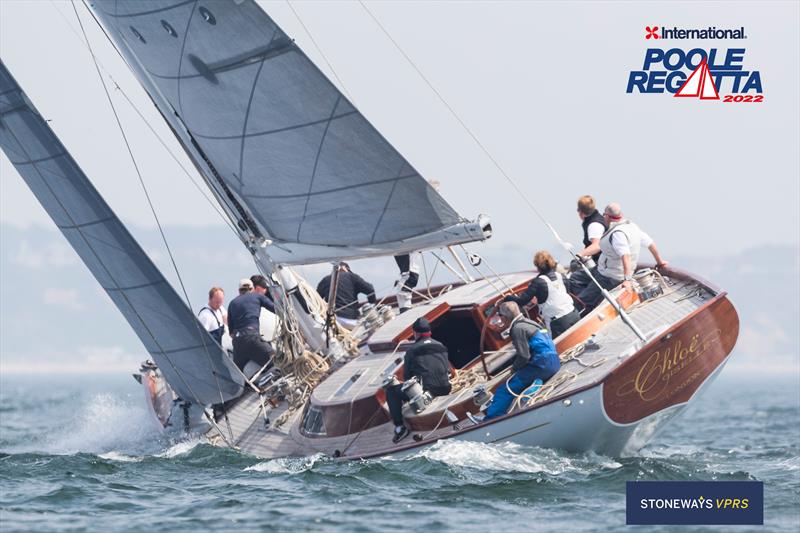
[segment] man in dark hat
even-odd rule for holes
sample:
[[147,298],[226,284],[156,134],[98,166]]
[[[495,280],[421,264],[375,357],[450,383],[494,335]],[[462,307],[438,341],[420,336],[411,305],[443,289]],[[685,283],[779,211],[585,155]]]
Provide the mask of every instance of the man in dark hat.
[[[416,320],[412,327],[415,337],[415,343],[405,352],[403,372],[403,379],[407,381],[414,377],[418,378],[424,390],[428,391],[434,397],[448,395],[451,390],[450,377],[453,372],[449,361],[447,348],[442,344],[431,337],[431,327],[427,319],[421,317]],[[392,441],[397,443],[409,434],[409,430],[404,426],[402,411],[403,402],[410,400],[402,390],[402,384],[387,386],[387,402],[392,419],[395,425],[395,433]]]

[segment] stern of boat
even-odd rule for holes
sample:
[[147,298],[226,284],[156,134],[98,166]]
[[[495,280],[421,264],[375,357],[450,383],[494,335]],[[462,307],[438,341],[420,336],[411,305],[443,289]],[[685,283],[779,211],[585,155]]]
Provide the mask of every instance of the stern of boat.
[[691,314],[651,340],[646,345],[608,375],[602,384],[602,404],[606,419],[615,426],[635,426],[623,453],[634,453],[652,439],[667,423],[699,397],[700,393],[715,379],[728,359],[735,345],[739,330],[739,318],[726,293],[721,293]]

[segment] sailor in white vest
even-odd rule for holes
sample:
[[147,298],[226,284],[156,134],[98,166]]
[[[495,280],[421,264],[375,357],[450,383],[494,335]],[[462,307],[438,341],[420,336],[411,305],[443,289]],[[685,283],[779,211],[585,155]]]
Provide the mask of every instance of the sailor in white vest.
[[[606,207],[603,215],[609,226],[597,245],[601,254],[596,268],[591,271],[593,275],[603,288],[609,290],[621,284],[628,290],[632,289],[633,275],[637,267],[641,247],[647,247],[655,260],[657,268],[665,267],[668,263],[662,258],[652,238],[629,219],[624,218],[620,205],[616,203],[611,203]],[[585,304],[584,313],[588,312],[598,305],[603,298],[601,290],[593,283],[589,283],[577,295],[578,299]],[[590,249],[588,253],[593,253],[594,249]]]
[[208,304],[201,309],[198,314],[198,319],[205,328],[217,342],[221,345],[227,319],[227,315],[226,310],[223,304],[224,300],[224,292],[222,288],[218,287],[213,287],[209,290],[208,297]]
[[519,295],[506,296],[503,301],[513,301],[521,307],[527,304],[535,297],[539,308],[539,312],[545,323],[553,339],[557,338],[561,334],[579,321],[580,317],[568,292],[567,285],[570,281],[556,271],[557,262],[549,252],[542,250],[535,254],[533,262],[539,274],[530,283],[527,289]]

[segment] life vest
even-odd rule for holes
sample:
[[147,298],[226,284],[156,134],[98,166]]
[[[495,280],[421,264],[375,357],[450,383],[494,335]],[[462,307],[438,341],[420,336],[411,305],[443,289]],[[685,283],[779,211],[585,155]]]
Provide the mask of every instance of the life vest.
[[[582,222],[583,236],[583,243],[584,247],[588,247],[592,243],[588,236],[588,228],[593,223],[599,223],[604,227],[604,231],[608,229],[608,225],[606,222],[604,217],[595,209],[592,213],[584,218]],[[593,255],[592,258],[597,262],[601,254],[599,251],[598,253]]]
[[546,301],[538,304],[540,313],[549,329],[550,322],[565,315],[574,310],[574,305],[572,299],[568,294],[561,273],[555,272],[555,280],[551,279],[548,274],[540,274],[538,277],[543,279],[547,286],[548,293]]
[[222,342],[222,338],[225,331],[225,326],[223,322],[221,322],[219,317],[216,312],[209,307],[205,305],[198,313],[198,317],[203,311],[207,310],[213,315],[217,323],[218,329],[210,330],[209,333],[221,346]]
[[601,256],[598,262],[598,270],[601,275],[614,280],[621,281],[624,279],[624,271],[622,262],[622,258],[614,249],[611,240],[613,235],[619,232],[625,235],[628,241],[630,252],[631,272],[636,271],[641,244],[641,231],[636,224],[627,219],[616,223],[612,224],[600,240]]

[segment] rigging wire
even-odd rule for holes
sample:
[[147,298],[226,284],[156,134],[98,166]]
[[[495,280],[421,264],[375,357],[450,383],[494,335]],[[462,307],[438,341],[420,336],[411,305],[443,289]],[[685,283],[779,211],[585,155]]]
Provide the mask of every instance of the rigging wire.
[[[496,160],[457,114],[453,108],[447,103],[443,97],[404,51],[361,0],[358,1],[383,32],[411,65],[444,105],[479,146],[525,201],[534,212],[555,235],[559,242],[563,242],[554,229],[508,174],[504,170]],[[330,70],[349,100],[353,102],[351,97],[339,75],[294,7],[290,0],[285,0],[287,4],[308,36],[311,42]],[[435,263],[434,272],[439,263],[443,263],[447,266],[446,262],[433,253],[438,261]],[[458,277],[465,281],[463,277],[457,274]],[[501,295],[504,292],[497,290]],[[476,269],[481,276],[480,270]]]
[[563,242],[557,232],[537,208],[516,182],[505,170],[476,135],[461,118],[452,106],[446,100],[388,31],[362,0],[358,0],[359,3],[369,16],[392,43],[398,51],[426,84],[455,119],[512,187],[522,198],[535,215],[547,226],[560,242]]
[[[149,207],[167,251],[171,262],[190,312],[193,308],[184,283],[158,216],[126,135],[99,66],[84,27],[73,0],[71,4],[85,41],[93,61],[94,66],[114,116],[116,122],[137,175]],[[212,374],[214,375],[220,398],[220,404],[224,404],[224,397],[217,373],[214,369],[214,363],[210,353],[199,322],[194,320],[199,335],[201,343],[208,358]],[[226,411],[223,409],[231,441],[234,440],[231,426]],[[176,374],[181,375],[176,367]]]
[[[189,180],[196,189],[204,198],[220,217],[223,222],[239,237],[238,232],[231,222],[229,218],[220,208],[218,204],[209,194],[197,181],[191,173],[179,159],[163,138],[155,129],[149,121],[116,80],[107,68],[95,57],[99,68],[105,73],[129,105],[144,123],[171,157],[178,165]],[[55,10],[64,21],[71,32],[82,46],[86,48],[91,53],[91,49],[81,37],[73,25],[58,7],[54,0],[49,0]]]
[[569,244],[563,240],[555,229],[538,209],[522,189],[500,164],[442,95],[434,86],[410,57],[366,5],[363,0],[357,0],[362,7],[425,83],[437,97],[500,173],[523,200],[530,209],[550,231],[559,243],[574,259],[578,260],[583,270],[594,284],[600,289],[603,296],[617,312],[622,320],[636,335],[642,342],[646,342],[646,337],[621,306],[611,295],[608,290],[601,286],[592,273],[578,257]]
[[352,99],[350,94],[347,90],[346,87],[328,59],[317,42],[309,29],[305,24],[292,4],[290,0],[284,0],[291,10],[305,32],[308,36],[311,42],[326,64],[338,82],[342,90],[352,105]]

